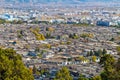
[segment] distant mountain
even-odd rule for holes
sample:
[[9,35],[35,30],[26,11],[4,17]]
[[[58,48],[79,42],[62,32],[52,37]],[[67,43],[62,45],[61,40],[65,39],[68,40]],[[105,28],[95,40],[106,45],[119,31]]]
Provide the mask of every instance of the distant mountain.
[[70,3],[83,2],[120,2],[119,0],[98,0],[100,1],[96,0],[3,0],[6,2],[15,2],[26,3],[30,2],[37,3],[48,3],[55,2],[60,3],[58,2],[65,3]]
[[80,0],[5,0],[5,2],[21,2],[19,3],[27,2],[31,2],[35,3],[39,2],[40,3],[44,3],[57,2],[69,2],[67,3],[71,2],[75,2]]
[[78,1],[87,2],[120,2],[120,0],[80,0]]

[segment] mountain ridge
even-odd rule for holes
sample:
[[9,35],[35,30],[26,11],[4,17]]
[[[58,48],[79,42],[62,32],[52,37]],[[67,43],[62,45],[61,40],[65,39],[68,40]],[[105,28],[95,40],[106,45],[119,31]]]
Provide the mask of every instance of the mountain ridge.
[[96,0],[4,0],[4,2],[13,2],[26,3],[32,2],[33,3],[49,3],[54,2],[58,3],[56,2],[67,3],[75,3],[79,2],[77,3],[82,2],[120,2],[120,1],[116,0],[98,0],[100,1]]

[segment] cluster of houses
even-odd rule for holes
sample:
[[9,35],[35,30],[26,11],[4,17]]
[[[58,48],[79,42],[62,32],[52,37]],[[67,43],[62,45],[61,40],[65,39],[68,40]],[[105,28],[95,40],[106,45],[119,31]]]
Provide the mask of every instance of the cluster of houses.
[[[94,51],[99,51],[104,49],[106,50],[106,54],[110,54],[116,56],[117,54],[116,47],[118,46],[120,34],[119,35],[120,30],[119,28],[109,27],[91,27],[93,26],[87,27],[81,27],[70,25],[61,25],[53,24],[55,25],[49,24],[50,25],[45,24],[41,23],[43,24],[22,24],[24,25],[16,24],[1,24],[0,27],[0,45],[7,48],[13,48],[18,54],[22,55],[22,58],[25,65],[29,68],[33,68],[34,66],[39,69],[49,69],[50,72],[52,69],[59,70],[61,67],[66,66],[70,68],[72,73],[74,70],[78,72],[79,73],[83,73],[85,76],[90,77],[99,74],[102,69],[98,63],[100,61],[100,57],[95,55]],[[44,35],[46,39],[44,41],[40,41],[36,39],[35,35],[31,32],[31,28],[36,29],[34,28],[40,29],[39,33],[45,34]],[[92,37],[86,36],[80,36],[83,34],[93,34],[93,36]],[[75,34],[79,37],[75,38],[71,38],[70,36],[71,34]],[[47,30],[47,28],[53,28],[53,30],[51,31]],[[48,32],[50,35],[50,37],[45,36]],[[87,54],[92,51],[91,55]],[[95,58],[93,61],[93,57],[95,57]],[[114,40],[110,40],[114,38]]]

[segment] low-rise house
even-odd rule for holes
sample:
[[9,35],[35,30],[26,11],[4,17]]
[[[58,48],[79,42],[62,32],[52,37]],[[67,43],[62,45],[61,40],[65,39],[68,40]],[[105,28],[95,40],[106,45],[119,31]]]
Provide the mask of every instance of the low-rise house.
[[29,51],[28,54],[28,56],[31,56],[36,57],[37,56],[36,52],[32,51]]
[[43,52],[42,58],[44,58],[48,59],[53,57],[54,56],[54,52],[45,52],[44,54]]

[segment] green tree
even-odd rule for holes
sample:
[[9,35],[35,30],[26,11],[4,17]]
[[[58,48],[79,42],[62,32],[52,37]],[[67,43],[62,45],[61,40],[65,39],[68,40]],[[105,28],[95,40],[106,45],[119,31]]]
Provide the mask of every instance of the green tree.
[[33,74],[35,74],[37,73],[37,69],[34,64],[33,68],[33,72],[32,70]]
[[114,57],[109,54],[106,54],[102,56],[100,60],[100,64],[102,65],[104,69],[102,73],[101,72],[101,76],[102,80],[117,80],[113,77],[115,77],[114,73],[115,71],[114,64],[115,66],[115,61]]
[[70,75],[68,68],[64,67],[59,71],[58,71],[54,80],[73,80],[71,76]]
[[74,33],[72,34],[70,34],[69,37],[70,38],[74,39],[78,39],[79,38],[78,34]]
[[70,41],[67,41],[66,44],[69,45],[73,42]]
[[101,77],[102,76],[94,76],[94,77],[89,80],[102,80]]
[[79,60],[83,61],[87,61],[87,58],[83,56],[79,56]]
[[115,71],[113,75],[114,75],[114,80],[120,80],[120,57],[115,65]]
[[90,56],[92,56],[94,54],[92,50],[90,52]]
[[74,36],[71,34],[70,33],[69,38],[72,38]]
[[110,41],[114,41],[116,39],[112,38],[111,37]]
[[94,51],[94,55],[98,57],[101,55],[97,52],[99,51]]
[[88,38],[86,37],[90,38],[93,38],[95,36],[91,33],[85,33],[81,34],[82,39],[83,38]]
[[46,33],[46,36],[45,36],[47,39],[51,37],[51,34],[50,33]]
[[79,78],[77,79],[80,80],[90,80],[84,76],[80,74]]
[[120,46],[117,46],[116,49],[119,55],[120,55]]
[[44,35],[39,33],[40,29],[39,28],[31,29],[33,28],[30,29],[31,31],[35,36],[37,40],[45,40],[45,39]]
[[92,56],[92,61],[95,62],[96,62],[97,58],[96,56]]
[[34,80],[34,79],[29,69],[26,68],[22,62],[22,59],[20,55],[19,54],[15,54],[17,53],[12,49],[0,49],[0,80]]
[[104,48],[102,54],[105,55],[103,54],[107,54],[107,50],[105,49]]
[[116,70],[119,71],[120,71],[120,58],[119,58],[116,64]]
[[90,52],[88,51],[86,56],[88,56],[86,57],[90,56]]
[[73,39],[78,39],[79,37],[75,32],[73,35]]
[[2,24],[6,22],[4,19],[0,19],[0,24]]
[[109,66],[113,66],[114,63],[115,65],[115,60],[113,56],[109,54],[106,54],[102,56],[100,60],[100,64],[103,65],[104,68]]
[[100,48],[98,51],[99,56],[102,56],[102,50]]

